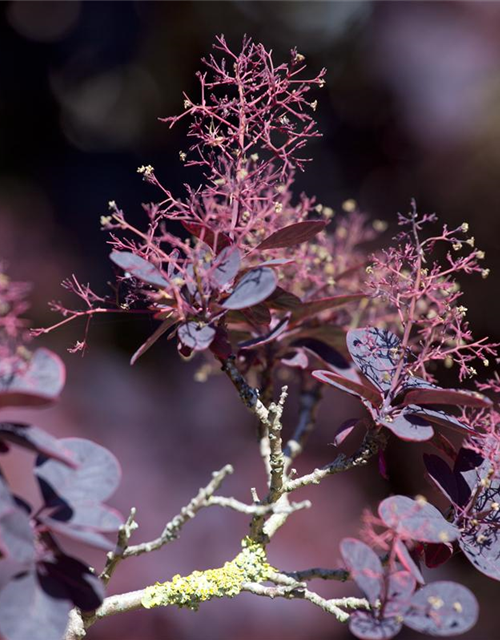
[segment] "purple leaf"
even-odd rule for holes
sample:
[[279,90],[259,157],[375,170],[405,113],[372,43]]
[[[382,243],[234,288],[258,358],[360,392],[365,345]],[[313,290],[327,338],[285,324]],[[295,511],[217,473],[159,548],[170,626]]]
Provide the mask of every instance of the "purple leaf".
[[476,598],[470,590],[459,584],[447,581],[440,581],[425,586],[414,594],[411,604],[411,608],[405,616],[404,621],[407,626],[418,632],[436,636],[454,636],[464,633],[469,630],[476,624],[478,617],[478,604]]
[[203,325],[196,322],[187,322],[187,323],[180,325],[178,329],[178,336],[183,345],[194,351],[202,351],[208,348],[214,339],[216,330],[212,325]]
[[358,301],[366,297],[364,294],[358,293],[360,294],[352,294],[340,295],[304,302],[298,307],[293,310],[292,315],[292,320],[295,322],[299,321],[323,311],[339,307],[352,302]]
[[425,545],[425,563],[428,568],[436,568],[449,560],[453,554],[453,545],[449,543],[435,544],[429,544],[431,543]]
[[217,253],[222,251],[223,249],[231,244],[231,239],[224,233],[220,231],[215,231],[211,229],[206,225],[198,222],[182,221],[182,224],[186,230],[209,246]]
[[449,389],[416,389],[408,392],[405,397],[403,403],[405,405],[414,404],[418,405],[427,404],[437,404],[466,406],[477,408],[483,408],[491,406],[492,402],[487,397],[475,392]]
[[313,338],[301,338],[292,342],[291,346],[301,346],[312,352],[325,363],[333,368],[336,373],[352,380],[358,382],[359,378],[355,370],[339,351],[335,349],[326,343]]
[[124,252],[114,251],[109,255],[112,262],[121,268],[128,274],[148,284],[161,288],[168,287],[169,283],[158,268],[143,258],[131,252]]
[[214,281],[220,288],[223,287],[234,280],[239,270],[241,261],[241,256],[238,249],[230,246],[223,249],[213,262],[213,270],[212,277]]
[[40,406],[48,404],[57,399],[63,389],[65,381],[65,367],[60,358],[46,348],[40,348],[35,351],[28,362],[19,360],[19,368],[11,375],[0,379],[0,408],[8,406]]
[[458,499],[458,493],[456,477],[445,461],[439,456],[431,454],[424,454],[424,462],[427,472],[434,483],[438,488],[450,501],[452,503],[456,504]]
[[247,349],[266,344],[275,340],[282,334],[287,330],[289,322],[288,318],[284,318],[275,324],[274,328],[271,329],[271,331],[264,335],[239,343],[238,346],[241,349]]
[[240,311],[232,311],[231,314],[241,314],[242,319],[255,327],[269,326],[272,320],[271,314],[267,306],[262,303],[260,303],[249,308],[244,309]]
[[304,221],[289,225],[278,230],[266,238],[256,247],[255,251],[290,247],[307,241],[311,239],[326,227],[327,222],[323,221]]
[[392,529],[403,538],[432,543],[455,541],[460,535],[458,528],[446,520],[436,508],[423,499],[413,500],[405,496],[391,496],[381,502],[378,509],[380,517],[386,526]]
[[55,537],[62,536],[89,546],[106,551],[112,551],[115,547],[115,543],[111,541],[99,532],[93,529],[74,527],[72,524],[53,519],[47,516],[40,516],[38,519]]
[[41,486],[42,494],[47,505],[55,506],[60,503],[60,498],[70,504],[88,501],[90,495],[93,500],[104,501],[114,493],[119,484],[121,475],[120,467],[114,455],[104,447],[88,440],[77,438],[65,438],[60,441],[72,454],[79,467],[74,469],[57,461],[49,459],[43,456],[39,456],[36,463],[35,474]]
[[363,591],[370,603],[374,605],[381,595],[383,587],[383,570],[381,562],[376,553],[364,543],[354,538],[344,538],[340,544],[340,549],[342,557],[351,577],[359,588]]
[[312,371],[313,377],[320,381],[331,385],[350,394],[366,399],[372,404],[377,406],[381,404],[382,399],[379,393],[375,390],[363,384],[350,380],[330,371],[322,370]]
[[139,348],[133,355],[130,361],[131,366],[132,365],[153,346],[160,337],[173,326],[178,322],[177,317],[172,317],[164,320],[162,323],[151,335]]
[[273,259],[258,263],[256,266],[261,267],[273,267],[282,266],[295,263],[297,261],[292,258],[282,258],[278,259]]
[[362,424],[364,422],[357,418],[353,418],[355,419],[350,419],[344,422],[336,431],[333,443],[336,447],[340,446],[347,438],[353,431],[357,426]]
[[425,584],[425,581],[420,570],[405,544],[401,539],[397,539],[394,546],[396,554],[399,560],[405,569],[415,580],[421,584]]
[[430,440],[434,436],[434,431],[428,422],[411,410],[404,410],[393,419],[390,415],[378,423],[387,428],[402,440],[407,441],[421,442]]
[[458,497],[457,504],[464,507],[469,500],[472,493],[476,488],[478,483],[481,480],[485,470],[486,462],[484,458],[478,453],[471,449],[463,447],[459,450],[454,466],[454,473],[457,484]]
[[363,375],[382,391],[388,391],[391,387],[393,375],[403,355],[401,349],[401,342],[398,337],[389,331],[375,328],[351,329],[347,334],[347,346],[352,358]]
[[322,325],[315,327],[306,326],[301,329],[295,334],[296,339],[307,338],[316,339],[327,344],[343,354],[344,356],[348,356],[348,353],[346,349],[346,334],[344,330],[337,326],[323,323]]
[[105,593],[103,584],[96,575],[92,573],[87,566],[77,559],[63,554],[57,556],[51,561],[43,562],[39,563],[39,571],[44,573],[55,582],[63,585],[71,602],[83,611],[93,611],[100,606],[104,598]]
[[35,556],[35,539],[29,516],[13,502],[10,508],[4,510],[0,518],[0,548],[3,555],[26,567],[30,565],[34,560]]
[[119,528],[123,523],[123,518],[118,511],[98,502],[90,500],[84,502],[80,502],[71,505],[63,503],[50,512],[49,516],[51,520],[56,520],[79,528],[92,529],[97,531],[106,533],[117,532]]
[[6,440],[27,449],[57,460],[73,467],[75,466],[75,462],[71,454],[63,445],[60,441],[43,430],[35,426],[19,423],[0,423],[0,440]]
[[376,618],[373,613],[364,611],[354,611],[349,618],[349,629],[353,635],[361,640],[389,640],[398,634],[402,628],[402,622],[396,617],[380,618]]
[[266,306],[271,309],[287,311],[292,310],[292,311],[302,304],[300,298],[294,294],[285,290],[279,286],[277,286],[271,295],[265,301]]
[[239,280],[230,296],[220,304],[223,308],[233,310],[244,309],[257,304],[265,300],[276,289],[277,279],[275,274],[272,269],[264,267],[260,267],[249,271]]
[[487,524],[480,524],[476,526],[471,525],[463,532],[459,542],[460,547],[468,559],[478,571],[500,582],[500,533],[499,522],[495,525]]
[[416,587],[416,580],[414,576],[407,571],[398,571],[390,575],[388,579],[386,602],[384,608],[384,618],[398,616],[402,618],[409,608],[412,596]]
[[29,572],[9,582],[0,592],[0,634],[7,640],[59,640],[63,638],[72,604],[68,598],[65,588],[56,581],[42,576],[38,577],[34,572]]
[[433,424],[450,428],[460,433],[466,433],[468,434],[473,433],[473,430],[465,424],[460,421],[455,417],[442,410],[437,410],[428,408],[420,407],[416,405],[409,405],[414,414],[423,418]]
[[307,369],[309,364],[308,358],[306,354],[302,349],[298,349],[293,351],[287,351],[280,359],[282,364],[289,367],[294,368]]

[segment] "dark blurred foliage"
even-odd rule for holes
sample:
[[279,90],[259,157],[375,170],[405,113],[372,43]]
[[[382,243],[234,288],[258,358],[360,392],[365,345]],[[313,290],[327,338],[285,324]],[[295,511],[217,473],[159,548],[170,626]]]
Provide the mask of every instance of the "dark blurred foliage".
[[[51,321],[46,301],[65,296],[58,283],[72,273],[102,289],[112,272],[99,219],[113,199],[140,225],[141,203],[159,196],[135,174],[137,166],[151,163],[164,184],[179,194],[185,181],[200,181],[195,171],[183,169],[178,152],[186,147],[183,125],[170,131],[156,119],[180,111],[183,91],[194,92],[199,59],[210,51],[215,34],[224,33],[232,46],[237,46],[245,32],[273,49],[278,61],[295,45],[307,58],[312,75],[327,66],[327,86],[318,92],[318,119],[325,136],[310,147],[314,160],[295,185],[338,211],[344,199],[354,197],[369,214],[392,224],[384,241],[390,238],[397,210],[406,210],[414,196],[421,210],[434,211],[451,226],[467,220],[492,272],[490,279],[470,281],[465,300],[475,333],[499,341],[500,230],[498,176],[500,172],[500,4],[483,2],[9,2],[0,6],[0,256],[9,260],[13,277],[34,282],[32,318],[38,327]],[[134,504],[140,509],[138,540],[154,537],[168,519],[208,480],[211,471],[231,461],[237,470],[222,491],[249,501],[249,487],[263,485],[251,420],[221,376],[200,384],[192,380],[199,363],[181,364],[171,343],[161,344],[131,370],[127,358],[150,331],[149,321],[106,319],[92,325],[89,352],[84,359],[67,355],[68,384],[60,406],[43,412],[9,412],[38,422],[56,435],[84,435],[114,450],[124,468],[124,479],[114,504],[125,511]],[[270,547],[270,560],[286,569],[339,564],[338,542],[342,536],[356,534],[361,510],[391,492],[435,494],[424,481],[420,447],[396,442],[388,451],[390,483],[377,478],[374,468],[335,478],[303,493],[314,500],[313,510],[296,514]],[[95,626],[88,637],[97,640],[221,639],[348,638],[348,631],[304,602],[274,602],[245,595],[231,601],[209,603],[198,612],[166,610],[128,614]],[[123,562],[110,587],[116,591],[132,590],[181,572],[214,566],[233,556],[247,525],[243,517],[209,508],[184,530],[182,539],[153,556]],[[303,471],[331,460],[333,430],[357,408],[341,394],[329,391],[309,452],[298,464]],[[494,584],[456,560],[436,577],[458,578],[477,592],[483,608],[480,625],[465,637],[476,640],[493,639]],[[76,324],[43,341],[61,354],[81,336]],[[8,471],[11,482],[22,484],[31,458],[24,456]],[[345,585],[320,584],[319,593],[346,595]],[[287,408],[288,430],[293,422],[293,399]],[[404,640],[417,637],[409,630],[399,636]],[[88,558],[100,565],[100,556]]]

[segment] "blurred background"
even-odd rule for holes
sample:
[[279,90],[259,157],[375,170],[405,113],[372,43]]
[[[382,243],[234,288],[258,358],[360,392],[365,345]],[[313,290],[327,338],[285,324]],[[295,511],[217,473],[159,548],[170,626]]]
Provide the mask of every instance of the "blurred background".
[[[11,277],[33,281],[32,313],[34,327],[55,322],[46,305],[49,299],[68,299],[59,282],[73,273],[102,292],[112,274],[105,237],[98,222],[112,199],[139,225],[143,219],[141,205],[159,195],[135,173],[138,166],[151,163],[164,184],[180,195],[183,183],[196,177],[179,162],[179,150],[186,148],[184,124],[170,130],[156,119],[182,109],[182,91],[196,96],[195,73],[219,32],[236,48],[245,33],[272,49],[280,62],[294,45],[306,57],[312,75],[327,66],[327,86],[318,92],[318,121],[324,135],[309,148],[314,161],[297,180],[297,194],[303,189],[337,210],[346,198],[353,198],[375,219],[388,220],[390,238],[398,210],[406,211],[413,196],[422,210],[436,212],[449,226],[468,221],[493,275],[469,282],[465,301],[475,333],[499,340],[500,200],[500,4],[492,2],[55,2],[13,2],[0,4],[0,258],[9,261]],[[78,435],[91,438],[113,450],[124,468],[123,482],[112,503],[124,512],[136,505],[140,524],[135,541],[157,537],[164,524],[207,482],[212,471],[232,462],[236,470],[221,491],[249,502],[249,487],[263,485],[252,421],[222,375],[201,384],[193,380],[199,362],[180,363],[173,343],[161,342],[131,369],[129,357],[152,330],[148,321],[105,319],[92,323],[89,351],[83,359],[66,351],[83,333],[76,323],[40,341],[63,355],[69,379],[60,405],[41,412],[9,412],[14,417],[33,421],[59,436]],[[313,509],[294,515],[269,548],[270,561],[287,570],[316,566],[338,567],[338,541],[346,535],[356,535],[362,510],[392,492],[434,494],[423,478],[420,447],[392,445],[388,453],[390,481],[377,478],[374,467],[337,477],[296,497],[313,499]],[[208,603],[197,613],[167,609],[121,615],[92,627],[88,640],[220,640],[239,639],[342,640],[350,633],[307,602],[272,601],[244,595],[230,601]],[[122,563],[110,585],[111,592],[134,590],[176,574],[218,565],[234,556],[248,525],[245,517],[211,507],[186,526],[180,539],[160,552]],[[296,465],[303,472],[333,459],[332,434],[341,421],[358,410],[356,405],[333,391],[328,393],[309,451]],[[475,640],[493,640],[498,587],[457,557],[434,577],[462,580],[477,593],[482,606],[481,623],[465,637]],[[36,502],[36,489],[26,481],[32,458],[19,454],[7,474],[14,485]],[[322,595],[346,595],[346,586],[326,583],[314,585]],[[103,555],[76,548],[70,550],[100,567]],[[293,400],[287,409],[286,430],[293,427]],[[408,640],[418,636],[405,630],[399,637]]]

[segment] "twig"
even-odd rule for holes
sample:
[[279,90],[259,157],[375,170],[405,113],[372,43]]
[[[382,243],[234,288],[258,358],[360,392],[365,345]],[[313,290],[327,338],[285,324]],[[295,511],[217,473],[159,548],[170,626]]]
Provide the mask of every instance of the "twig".
[[106,584],[108,583],[116,567],[123,557],[123,553],[127,549],[129,541],[134,531],[138,528],[138,524],[135,521],[136,509],[134,506],[130,512],[129,516],[124,524],[120,526],[115,550],[107,554],[107,560],[104,568],[99,577]]
[[212,496],[207,502],[207,506],[217,505],[223,507],[228,508],[247,515],[267,515],[272,513],[277,514],[284,514],[289,515],[294,512],[303,509],[311,507],[311,502],[307,500],[298,503],[294,503],[283,505],[275,504],[248,505],[233,498],[218,496]]
[[349,618],[349,614],[341,608],[369,608],[369,604],[365,599],[351,598],[332,599],[328,600],[322,597],[306,588],[304,584],[285,574],[274,572],[268,576],[270,581],[278,585],[287,586],[292,589],[295,586],[297,590],[291,592],[297,597],[307,600],[329,614],[333,615],[341,622],[346,622]]
[[284,490],[290,492],[302,487],[313,484],[317,484],[327,476],[336,474],[354,468],[365,465],[369,460],[372,457],[385,447],[386,442],[386,438],[383,433],[370,431],[366,435],[360,448],[351,456],[346,456],[342,453],[331,463],[321,468],[317,468],[312,472],[296,479],[290,479],[285,483]]
[[308,437],[314,428],[316,421],[316,412],[321,396],[321,389],[320,385],[315,385],[314,388],[302,391],[300,395],[299,416],[296,428],[292,438],[288,441],[284,450],[285,462],[285,473],[287,473],[293,460],[302,453]]
[[324,580],[332,580],[344,582],[349,579],[349,572],[343,569],[327,569],[316,567],[299,571],[291,572],[282,572],[287,576],[299,582],[302,582],[318,578]]
[[226,373],[238,391],[240,397],[247,408],[254,413],[263,424],[269,425],[268,410],[260,399],[258,391],[249,385],[237,368],[235,364],[235,356],[231,356],[226,360],[222,362],[222,371]]
[[226,476],[233,473],[233,466],[227,465],[219,471],[213,473],[213,478],[207,486],[201,489],[195,497],[190,501],[188,505],[181,509],[180,513],[171,520],[165,527],[161,535],[152,541],[128,547],[122,554],[122,558],[127,558],[132,556],[136,556],[159,549],[177,538],[181,529],[185,523],[192,519],[201,508],[208,506],[208,501],[221,485]]
[[282,426],[281,421],[288,388],[287,386],[283,386],[279,400],[277,404],[272,403],[269,408],[270,423],[269,428],[270,456],[270,466],[271,470],[270,477],[270,490],[268,498],[268,502],[277,502],[283,491],[284,469],[284,457],[282,449],[282,443],[281,434]]

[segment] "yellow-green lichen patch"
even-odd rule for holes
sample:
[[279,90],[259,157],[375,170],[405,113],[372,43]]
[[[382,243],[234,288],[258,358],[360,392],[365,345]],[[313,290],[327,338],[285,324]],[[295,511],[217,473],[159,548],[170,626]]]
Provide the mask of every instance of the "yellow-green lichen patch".
[[197,610],[200,603],[214,598],[231,597],[238,595],[244,582],[261,582],[266,580],[272,568],[268,563],[264,547],[248,538],[244,538],[242,545],[242,551],[231,561],[225,563],[223,567],[201,571],[196,571],[185,577],[178,575],[174,576],[171,581],[157,584],[147,588],[142,599],[142,605],[147,609],[159,606],[175,605]]

